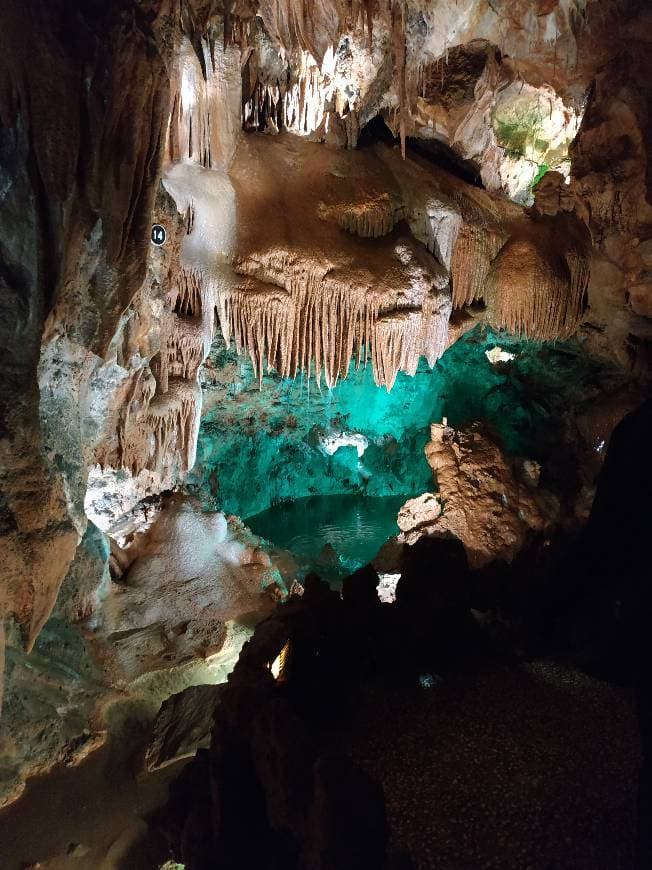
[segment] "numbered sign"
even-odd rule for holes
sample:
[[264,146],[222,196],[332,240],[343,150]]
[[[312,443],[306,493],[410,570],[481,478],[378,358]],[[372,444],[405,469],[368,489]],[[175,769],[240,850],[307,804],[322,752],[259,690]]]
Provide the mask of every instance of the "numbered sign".
[[151,236],[151,240],[154,245],[160,246],[164,244],[166,240],[166,230],[162,225],[158,224],[154,224],[152,227]]

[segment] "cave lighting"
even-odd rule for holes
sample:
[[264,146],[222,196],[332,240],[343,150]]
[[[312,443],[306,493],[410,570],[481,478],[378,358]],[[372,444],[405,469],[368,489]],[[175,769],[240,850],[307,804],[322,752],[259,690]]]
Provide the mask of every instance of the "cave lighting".
[[515,354],[503,350],[498,346],[485,351],[485,355],[489,362],[493,365],[500,363],[505,363],[513,361],[515,358]]
[[271,664],[269,668],[275,680],[282,681],[290,649],[290,641],[288,640],[284,645],[278,655]]
[[396,599],[396,586],[401,577],[401,573],[384,573],[379,575],[379,582],[377,588],[377,594],[382,603],[393,603]]
[[332,456],[340,447],[353,446],[356,448],[358,458],[361,459],[365,452],[368,446],[368,439],[360,433],[350,432],[341,432],[339,433],[331,433],[324,435],[320,438],[320,445],[327,455]]

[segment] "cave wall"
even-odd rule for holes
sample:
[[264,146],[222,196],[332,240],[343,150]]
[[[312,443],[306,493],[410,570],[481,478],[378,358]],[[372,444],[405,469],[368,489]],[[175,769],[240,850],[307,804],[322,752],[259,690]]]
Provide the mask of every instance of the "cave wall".
[[[6,555],[1,604],[3,614],[14,613],[24,626],[29,647],[52,609],[60,583],[86,525],[83,510],[84,469],[79,454],[84,446],[78,413],[65,413],[78,409],[94,360],[105,355],[122,313],[143,281],[168,97],[166,33],[175,10],[172,4],[159,4],[159,8],[83,4],[73,9],[68,3],[10,3],[3,5],[0,77],[0,136],[2,140],[2,321],[4,353],[2,359],[3,551]],[[61,345],[58,364],[45,380],[63,379],[62,395],[50,412],[57,416],[66,414],[65,433],[39,418],[39,395],[36,374],[43,341],[44,349],[54,341]]]
[[640,0],[609,2],[489,2],[481,1],[361,5],[349,9],[337,4],[312,8],[286,0],[260,4],[261,25],[250,33],[243,99],[250,95],[245,114],[253,128],[274,133],[281,125],[332,145],[354,147],[365,124],[378,115],[403,142],[411,136],[447,152],[485,185],[529,204],[548,169],[565,176],[569,185],[549,177],[539,199],[544,213],[573,212],[590,228],[594,249],[586,332],[595,352],[607,353],[640,374],[648,369],[650,292],[649,287],[649,85],[645,67],[649,54],[650,12]]
[[[243,3],[221,15],[211,3],[168,0],[110,5],[10,1],[3,6],[0,39],[0,273],[3,334],[0,527],[7,574],[0,595],[0,613],[18,617],[29,648],[48,615],[86,524],[84,508],[89,465],[106,497],[106,512],[120,514],[144,496],[176,484],[192,466],[200,406],[196,378],[214,327],[210,306],[192,337],[174,308],[192,286],[187,240],[193,217],[192,202],[180,206],[158,185],[164,161],[186,157],[209,172],[229,171],[239,136],[239,109],[270,133],[284,126],[332,146],[353,146],[364,124],[379,114],[404,145],[410,136],[436,140],[472,166],[495,193],[521,193],[514,160],[542,167],[549,159],[563,174],[567,142],[583,116],[570,156],[573,163],[570,186],[555,176],[538,185],[535,212],[527,212],[459,184],[443,185],[429,229],[417,228],[425,209],[412,195],[421,182],[391,159],[398,182],[400,219],[407,217],[411,232],[439,260],[432,289],[446,296],[440,266],[453,274],[452,305],[464,308],[483,290],[493,322],[526,334],[533,318],[553,336],[572,333],[581,317],[587,346],[643,373],[650,336],[648,157],[649,86],[644,73],[650,15],[642,2],[447,2],[347,7],[262,1],[257,11]],[[364,207],[359,214],[344,199],[329,217],[347,231],[385,225],[387,214]],[[531,138],[545,114],[514,100],[544,98],[559,123],[542,144]],[[412,317],[399,316],[380,324],[381,344],[413,339]],[[377,360],[390,386],[399,369],[415,369],[415,349]],[[540,313],[528,303],[515,310],[521,265],[528,264],[530,297],[545,289]],[[260,252],[249,243],[238,265],[245,289],[261,277],[251,265]],[[588,314],[584,310],[586,224],[593,242]],[[149,243],[150,226],[157,219],[169,228],[169,245],[157,250]],[[547,322],[551,309],[572,300],[570,318]],[[266,348],[245,336],[239,345],[262,359]],[[459,267],[479,260],[479,273]],[[528,168],[527,197],[535,179]],[[248,173],[245,157],[239,183]]]
[[[588,355],[581,341],[539,342],[518,340],[508,334],[477,325],[449,348],[432,370],[423,359],[413,377],[400,372],[391,391],[375,386],[371,366],[356,368],[353,362],[348,377],[329,390],[318,388],[315,377],[281,378],[275,371],[264,374],[261,390],[251,362],[226,349],[222,337],[217,335],[201,375],[203,416],[199,432],[196,464],[186,479],[186,486],[209,506],[247,518],[279,502],[318,495],[416,496],[433,488],[432,474],[423,458],[431,423],[447,418],[451,426],[463,427],[481,419],[491,426],[505,454],[538,462],[543,486],[556,494],[567,516],[582,516],[613,425],[624,411],[639,402],[639,394],[628,392],[628,376],[615,364]],[[507,355],[507,362],[490,362],[495,349]]]

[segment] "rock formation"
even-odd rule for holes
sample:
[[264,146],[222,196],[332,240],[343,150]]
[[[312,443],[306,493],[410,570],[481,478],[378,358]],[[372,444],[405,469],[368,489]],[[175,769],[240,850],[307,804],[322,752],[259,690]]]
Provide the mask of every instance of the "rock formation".
[[[493,322],[541,339],[568,334],[576,329],[582,313],[587,278],[586,238],[567,210],[561,223],[549,226],[473,195],[460,184],[439,183],[438,197],[431,204],[405,194],[399,170],[389,186],[375,183],[364,194],[343,176],[330,176],[330,197],[314,188],[312,208],[324,203],[321,216],[292,222],[308,234],[334,223],[363,238],[332,236],[336,251],[309,264],[299,239],[271,240],[259,251],[246,233],[256,233],[246,212],[280,203],[273,181],[291,165],[269,163],[267,179],[252,180],[262,143],[251,141],[237,155],[232,174],[240,238],[210,250],[232,262],[236,278],[187,272],[217,265],[197,262],[198,245],[181,239],[184,225],[198,238],[213,230],[185,198],[178,223],[157,186],[162,161],[186,160],[219,176],[233,161],[240,124],[314,135],[330,144],[355,145],[360,130],[379,113],[393,130],[407,136],[446,143],[461,161],[471,161],[490,190],[524,193],[512,183],[509,166],[521,162],[568,171],[568,144],[587,113],[570,156],[577,155],[574,210],[585,217],[588,205],[592,232],[600,243],[592,315],[609,320],[600,275],[614,269],[627,274],[627,324],[610,327],[615,344],[645,342],[645,242],[636,243],[648,219],[638,192],[631,197],[617,179],[594,163],[612,119],[627,115],[633,148],[626,189],[643,189],[637,10],[546,2],[534,12],[528,3],[299,9],[265,2],[257,10],[243,6],[221,20],[200,3],[166,3],[144,16],[132,9],[69,15],[62,4],[10,4],[5,15],[2,125],[7,137],[7,169],[16,180],[4,200],[7,227],[3,233],[5,284],[26,305],[17,357],[7,382],[6,488],[12,505],[6,543],[14,553],[4,612],[17,614],[31,642],[50,612],[63,574],[85,527],[83,504],[89,467],[156,473],[161,480],[142,477],[140,497],[173,484],[192,462],[199,403],[194,385],[196,369],[207,352],[214,316],[173,310],[185,292],[173,289],[187,280],[214,284],[201,290],[221,314],[221,328],[248,349],[260,370],[264,357],[289,376],[313,366],[333,384],[345,371],[349,354],[371,355],[379,383],[392,385],[397,369],[411,370],[423,352],[432,363],[446,346],[446,269],[457,308],[485,298]],[[53,79],[70,84],[71,95],[89,68],[93,70],[80,115],[70,107],[63,116],[49,97]],[[403,219],[436,259],[425,259],[414,244],[391,239]],[[40,64],[28,64],[13,48],[37,35],[42,46]],[[167,249],[148,248],[149,226],[161,220],[168,228]],[[365,238],[380,236],[396,248],[385,265]],[[31,516],[27,492],[47,491],[48,509]],[[600,231],[608,212],[631,255]],[[272,161],[300,145],[268,143]],[[374,292],[367,293],[364,258],[373,257]],[[35,365],[39,356],[42,408],[36,416]],[[324,173],[346,158],[319,152]],[[610,63],[618,75],[605,72],[586,99],[596,69]],[[633,74],[628,89],[617,91],[625,63]],[[42,201],[73,204],[50,216]],[[515,293],[515,275],[526,264],[529,278]],[[32,591],[21,581],[26,572],[40,576]],[[627,210],[610,208],[604,196],[628,202]],[[59,428],[63,408],[79,422]],[[620,41],[629,40],[627,60],[617,59]],[[284,222],[270,215],[266,228],[278,232]],[[22,257],[27,237],[38,258]],[[382,290],[382,271],[398,296]]]
[[470,564],[477,569],[497,559],[509,562],[523,549],[529,535],[553,528],[559,513],[559,504],[555,496],[539,487],[539,467],[535,461],[510,461],[502,452],[495,439],[480,423],[458,432],[444,422],[431,425],[431,440],[426,446],[426,456],[433,473],[438,495],[427,494],[406,503],[399,514],[399,526],[407,542],[411,544],[424,534],[453,535],[464,544]]
[[[135,512],[123,518],[121,527],[111,528],[112,553],[109,561],[104,536],[90,525],[61,589],[54,618],[48,622],[31,655],[21,651],[17,628],[11,627],[7,647],[6,694],[0,736],[0,806],[19,796],[27,778],[60,762],[77,763],[110,738],[121,740],[120,723],[135,718],[144,737],[165,698],[190,686],[224,682],[251,632],[251,626],[268,614],[276,601],[287,595],[282,577],[256,538],[235,519],[227,520],[222,513],[204,513],[192,500],[176,497],[151,505],[146,518]],[[184,739],[191,750],[204,732]],[[109,564],[118,582],[109,578]]]

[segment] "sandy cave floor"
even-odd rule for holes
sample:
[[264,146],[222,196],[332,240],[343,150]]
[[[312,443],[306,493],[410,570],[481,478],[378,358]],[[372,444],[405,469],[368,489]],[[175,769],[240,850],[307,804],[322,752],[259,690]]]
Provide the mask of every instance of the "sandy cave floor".
[[145,817],[166,802],[169,784],[189,761],[185,759],[146,775],[134,776],[133,760],[114,745],[107,744],[74,767],[58,767],[46,774],[29,781],[24,793],[17,801],[0,811],[0,866],[1,870],[87,870],[125,870],[123,859],[129,848],[147,829]]

